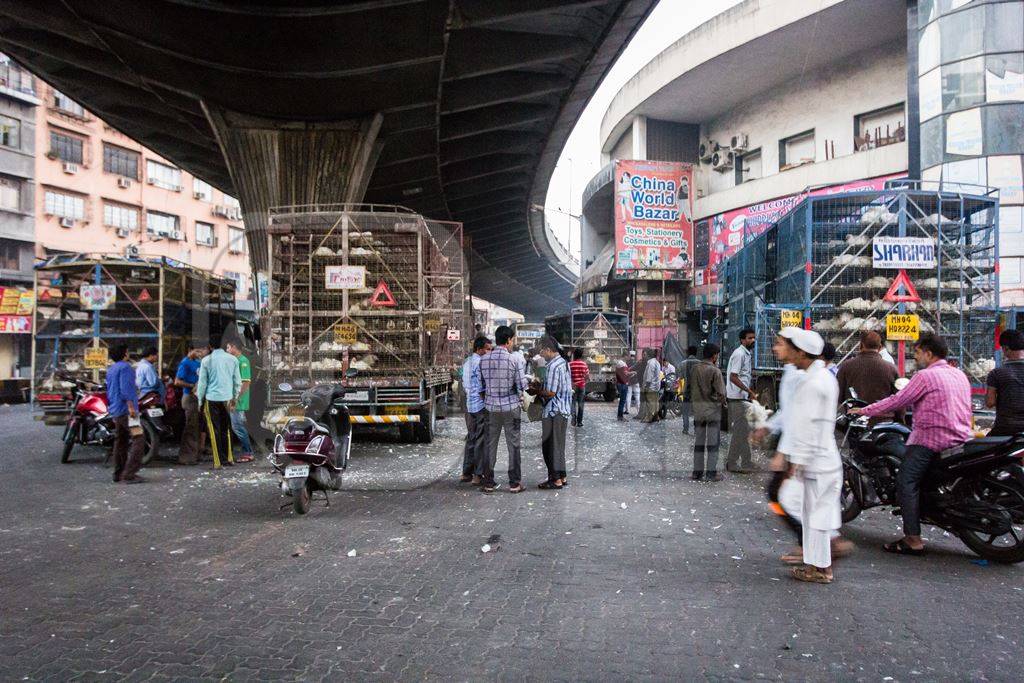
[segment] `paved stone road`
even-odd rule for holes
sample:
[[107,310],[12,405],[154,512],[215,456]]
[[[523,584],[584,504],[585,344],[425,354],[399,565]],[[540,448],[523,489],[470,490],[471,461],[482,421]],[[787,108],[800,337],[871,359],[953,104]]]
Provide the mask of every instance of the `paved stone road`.
[[[74,464],[58,465],[58,430],[31,421],[23,409],[0,408],[0,470],[4,493],[0,507],[0,680],[164,680],[541,679],[623,680],[764,679],[787,680],[1020,680],[1023,567],[979,566],[960,543],[931,531],[934,552],[928,559],[887,557],[876,548],[897,526],[888,514],[868,514],[846,529],[860,551],[838,566],[833,586],[801,585],[788,578],[776,557],[790,545],[787,533],[767,514],[757,477],[738,477],[716,485],[689,482],[689,443],[679,433],[679,421],[650,426],[616,423],[608,406],[589,403],[587,427],[568,441],[574,484],[564,492],[485,496],[453,481],[463,423],[455,418],[431,447],[357,442],[349,489],[302,519],[278,509],[279,497],[264,465],[219,472],[164,466],[146,471],[152,483],[134,487],[112,486],[100,453],[78,453]],[[524,428],[527,481],[540,480],[539,428]]]

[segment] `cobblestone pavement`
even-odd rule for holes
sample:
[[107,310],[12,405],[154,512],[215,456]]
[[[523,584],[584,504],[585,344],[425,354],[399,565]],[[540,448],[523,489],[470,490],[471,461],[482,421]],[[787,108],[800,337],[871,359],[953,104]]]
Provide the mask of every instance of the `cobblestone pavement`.
[[[454,481],[464,427],[460,418],[450,419],[444,435],[428,447],[357,441],[348,488],[302,519],[278,508],[280,498],[264,464],[223,472],[166,466],[148,469],[148,485],[114,486],[98,452],[77,451],[72,465],[58,465],[59,430],[33,422],[22,408],[0,408],[0,467],[5,495],[0,503],[0,679],[257,680],[445,679],[720,680],[1021,680],[1022,567],[980,566],[959,542],[931,530],[933,553],[928,559],[885,556],[877,547],[897,529],[888,513],[867,514],[846,529],[859,551],[838,565],[833,586],[805,585],[791,581],[777,559],[791,540],[764,505],[760,476],[738,476],[716,485],[688,481],[690,442],[681,435],[679,420],[655,425],[615,422],[610,406],[590,403],[585,429],[568,439],[573,485],[566,491],[485,496]],[[531,485],[540,479],[539,425],[524,425],[525,474]]]

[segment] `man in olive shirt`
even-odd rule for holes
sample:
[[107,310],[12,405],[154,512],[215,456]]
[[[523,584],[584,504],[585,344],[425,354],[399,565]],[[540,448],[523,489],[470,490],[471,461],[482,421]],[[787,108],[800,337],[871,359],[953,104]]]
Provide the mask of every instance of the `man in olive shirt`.
[[238,342],[232,341],[227,344],[227,352],[238,360],[241,388],[230,415],[230,420],[233,433],[237,436],[242,450],[242,455],[235,460],[239,462],[253,462],[253,448],[251,438],[247,428],[246,419],[246,411],[250,408],[251,367],[249,359],[244,355]]
[[986,400],[987,407],[996,409],[996,419],[988,436],[1010,436],[1024,432],[1024,333],[1018,330],[1005,330],[998,338],[1003,354],[1003,364],[989,373],[987,380],[988,390]]
[[[839,365],[836,377],[839,385],[839,399],[840,404],[850,397],[849,388],[854,389],[858,398],[871,404],[897,393],[894,384],[899,375],[896,366],[886,361],[880,354],[882,344],[880,335],[874,331],[863,331],[860,338],[860,353]],[[871,419],[876,422],[892,419],[894,415],[890,414]]]

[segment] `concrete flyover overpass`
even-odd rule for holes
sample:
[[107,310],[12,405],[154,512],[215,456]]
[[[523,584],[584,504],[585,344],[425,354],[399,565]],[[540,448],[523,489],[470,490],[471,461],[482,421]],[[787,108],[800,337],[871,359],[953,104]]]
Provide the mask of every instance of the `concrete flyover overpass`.
[[[529,208],[544,201],[550,176],[566,138],[598,84],[656,0],[373,0],[349,2],[246,0],[5,0],[0,3],[0,48],[114,126],[198,176],[240,198],[247,227],[260,230],[267,206],[360,201],[401,204],[432,218],[462,221],[471,242],[470,264],[474,294],[536,318],[568,308],[576,276],[566,267],[567,253],[548,235],[542,213]],[[264,267],[267,258],[265,241],[249,239],[254,269]]]

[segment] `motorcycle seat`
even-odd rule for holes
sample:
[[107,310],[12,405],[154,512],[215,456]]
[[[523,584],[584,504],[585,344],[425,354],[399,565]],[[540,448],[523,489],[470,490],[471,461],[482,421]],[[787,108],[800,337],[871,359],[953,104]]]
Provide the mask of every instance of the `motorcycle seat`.
[[996,437],[984,437],[970,440],[963,444],[963,450],[964,454],[969,455],[992,449],[1010,442],[1015,437],[1011,436],[998,436]]

